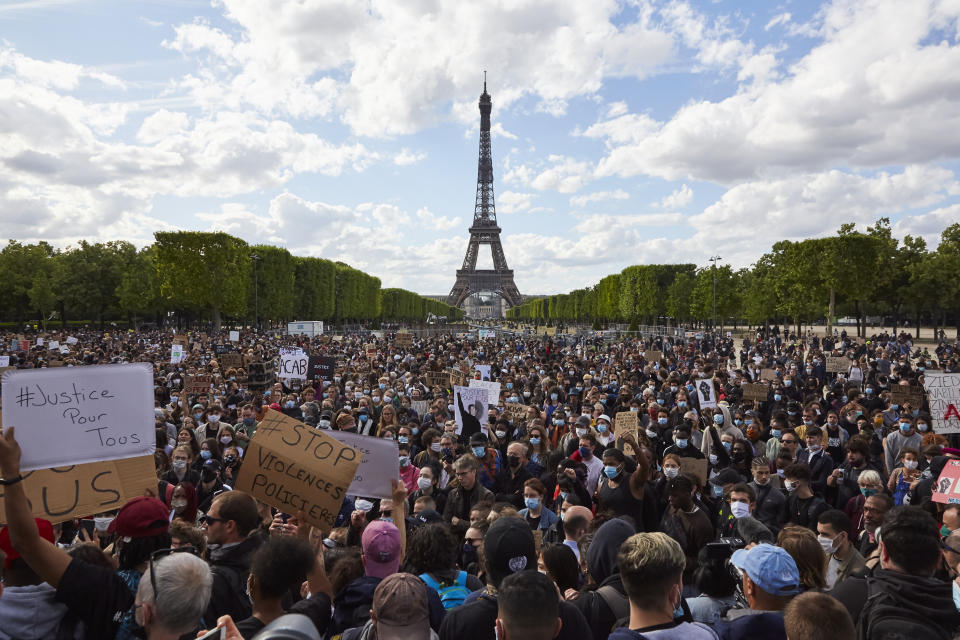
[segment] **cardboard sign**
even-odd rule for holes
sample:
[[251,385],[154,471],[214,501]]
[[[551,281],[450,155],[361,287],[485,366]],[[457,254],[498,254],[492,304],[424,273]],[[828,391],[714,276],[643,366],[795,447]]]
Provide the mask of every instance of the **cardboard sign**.
[[398,332],[395,336],[395,343],[397,346],[406,347],[412,346],[413,342],[413,335],[408,332]]
[[285,513],[295,514],[302,509],[305,521],[324,532],[330,532],[361,460],[361,452],[336,440],[325,431],[312,428],[277,411],[267,410],[248,447],[235,487],[276,508]]
[[741,387],[743,394],[743,399],[746,401],[766,401],[769,396],[769,385],[756,383],[755,384],[743,383]]
[[238,353],[226,353],[219,357],[220,366],[223,371],[230,369],[243,368],[243,356]]
[[320,380],[332,382],[334,378],[334,372],[336,361],[334,357],[324,356],[312,356],[308,358],[307,379],[314,380]]
[[499,401],[501,385],[499,382],[492,382],[488,380],[479,380],[473,379],[469,381],[469,387],[474,388],[485,388],[488,392],[487,398],[490,405],[496,405]]
[[431,389],[437,386],[445,388],[449,385],[450,377],[447,372],[427,371],[425,375],[426,385]]
[[652,350],[646,350],[644,356],[647,361],[651,363],[658,362],[662,359],[662,351]]
[[78,344],[78,339],[75,337],[71,336],[66,338],[66,344],[69,345],[74,345]]
[[214,352],[217,356],[221,356],[225,354],[232,353],[234,349],[233,345],[223,344],[214,345]]
[[686,473],[690,473],[697,477],[702,486],[706,487],[707,483],[708,463],[707,459],[701,459],[689,457],[680,457],[681,467],[681,472]]
[[842,357],[827,356],[825,362],[825,369],[827,373],[841,373],[846,372],[849,366],[849,359]]
[[933,429],[938,434],[956,433],[960,432],[960,373],[949,373],[941,371],[926,371],[924,375],[924,387],[933,421]]
[[636,435],[639,425],[639,416],[638,412],[628,411],[621,411],[616,414],[614,426],[614,435],[620,437],[622,434],[629,433]]
[[375,359],[377,355],[376,345],[372,343],[364,344],[364,352],[369,360]]
[[20,467],[24,471],[127,458],[152,454],[156,446],[152,365],[145,363],[118,365],[102,365],[71,368],[54,368],[6,371],[3,375],[2,392],[5,424],[17,427],[16,435],[22,450]]
[[361,454],[362,458],[347,492],[351,496],[382,498],[392,497],[391,479],[399,478],[399,462],[398,443],[392,439],[380,438],[333,430],[323,431],[342,443],[358,450]]
[[309,358],[306,354],[294,354],[290,355],[284,355],[280,357],[276,376],[282,380],[290,380],[294,379],[303,380],[307,378],[307,373]]
[[760,378],[765,380],[772,381],[777,380],[777,374],[776,369],[770,368],[762,368],[761,371]]
[[924,392],[921,387],[908,385],[895,385],[890,388],[890,397],[891,403],[897,404],[901,407],[909,403],[911,407],[919,409],[923,406]]
[[171,349],[170,364],[177,364],[181,362],[186,358],[185,349],[183,345],[179,344],[172,344]]
[[700,409],[715,408],[717,404],[716,390],[712,379],[701,379],[693,382],[698,396]]
[[[120,508],[127,501],[138,496],[145,495],[148,489],[156,493],[157,481],[153,455],[106,462],[99,462],[25,472],[22,483],[34,516],[56,523]],[[5,512],[0,510],[0,524],[6,524]],[[3,487],[0,487],[0,504],[3,504]]]
[[480,423],[480,431],[487,432],[487,419],[488,392],[487,388],[477,387],[454,386],[454,400],[455,416],[458,434],[462,433],[464,426],[464,412],[476,418]]
[[172,344],[177,345],[182,345],[185,349],[189,344],[187,336],[183,335],[173,337]]
[[212,380],[212,376],[208,374],[199,374],[192,376],[186,376],[184,384],[184,390],[188,395],[193,394],[209,393]]
[[235,342],[239,341],[239,331],[237,330],[231,330],[229,333],[229,339],[231,342]]
[[469,375],[461,369],[449,368],[445,370],[449,380],[449,384],[452,386],[466,386],[469,382]]
[[506,416],[516,424],[522,422],[525,418],[527,414],[528,406],[520,403],[506,403],[504,406],[504,412]]
[[940,503],[960,503],[960,460],[949,460],[941,472],[936,483],[933,488],[932,501]]

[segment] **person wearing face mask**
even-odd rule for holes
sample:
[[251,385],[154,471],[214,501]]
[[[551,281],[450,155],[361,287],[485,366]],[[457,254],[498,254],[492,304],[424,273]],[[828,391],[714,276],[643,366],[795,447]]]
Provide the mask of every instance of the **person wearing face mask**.
[[814,494],[810,487],[811,475],[810,468],[804,463],[795,463],[787,467],[784,471],[784,487],[787,492],[787,498],[780,519],[780,525],[793,524],[804,526],[815,532],[819,515],[829,508],[823,498]]
[[[734,424],[728,407],[726,402],[720,402],[709,419],[710,424],[707,428],[708,432],[716,433],[719,436],[728,435],[735,439],[743,439],[743,434],[738,427]],[[702,438],[701,447],[701,451],[704,457],[709,457],[711,453],[717,453],[714,451],[715,443],[714,438],[708,433]]]
[[646,531],[655,531],[659,524],[659,515],[656,495],[652,485],[648,482],[649,474],[647,459],[644,455],[638,455],[636,468],[631,474],[627,470],[627,459],[622,451],[614,448],[609,448],[603,452],[603,477],[596,491],[596,501],[600,510],[610,510],[615,516],[628,515],[635,521],[637,530]]
[[199,484],[201,475],[199,471],[190,467],[192,452],[190,447],[185,445],[180,445],[174,449],[171,455],[171,469],[161,477],[161,481],[165,482],[174,487],[182,482],[188,482],[196,486]]
[[237,438],[243,440],[248,440],[252,438],[259,424],[256,419],[256,410],[252,404],[247,403],[240,407],[239,420],[234,426],[234,432]]
[[672,453],[682,457],[689,457],[699,459],[705,459],[704,454],[692,444],[690,437],[690,427],[688,422],[684,422],[675,428],[673,434],[673,440],[674,444],[668,447],[664,451],[664,455]]
[[805,439],[807,447],[798,454],[797,462],[808,466],[811,474],[810,487],[813,492],[822,497],[824,496],[827,485],[827,481],[834,469],[834,461],[823,447],[823,433],[820,427],[814,424],[806,429]]
[[827,589],[831,589],[836,585],[852,575],[861,575],[867,568],[863,557],[850,541],[849,533],[851,521],[841,510],[832,509],[822,513],[819,518],[817,526],[818,540],[829,559],[826,574]]
[[571,459],[581,462],[587,467],[586,489],[591,496],[596,492],[598,484],[603,472],[603,464],[600,457],[597,453],[598,444],[595,436],[591,433],[587,433],[579,438],[579,448],[571,454]]
[[169,503],[171,509],[170,520],[180,520],[194,527],[197,521],[197,506],[198,502],[196,489],[194,485],[188,482],[182,482],[175,487],[171,497]]
[[[852,497],[843,507],[844,513],[850,518],[853,525],[852,535],[859,536],[866,526],[866,519],[864,510],[867,500],[884,492],[884,487],[880,474],[874,470],[865,470],[859,474],[858,479],[859,494]],[[888,495],[884,494],[884,499],[889,499]]]
[[492,490],[496,496],[497,501],[509,502],[519,509],[523,507],[524,501],[524,488],[527,481],[534,478],[528,469],[528,458],[529,446],[527,442],[517,440],[509,443],[506,453],[506,468],[499,472],[493,485]]
[[228,491],[232,488],[223,483],[221,477],[221,464],[218,460],[210,459],[205,462],[202,469],[199,484],[197,485],[198,505],[199,512],[207,513],[213,500],[218,493],[224,491]]
[[901,464],[893,470],[888,481],[887,486],[888,491],[893,495],[895,506],[901,506],[904,502],[904,498],[908,495],[912,483],[919,480],[921,472],[919,468],[920,452],[914,449],[903,449],[901,457]]
[[399,465],[399,478],[406,487],[410,495],[418,489],[418,485],[417,480],[421,470],[413,464],[410,457],[410,445],[402,443],[398,445]]
[[222,413],[222,409],[218,406],[210,406],[206,412],[206,422],[199,427],[197,431],[198,437],[200,443],[208,438],[216,438],[221,426],[220,422]]
[[897,431],[892,431],[883,439],[884,459],[887,474],[892,473],[896,466],[896,462],[901,456],[903,450],[908,448],[919,450],[922,446],[922,437],[915,429],[913,417],[901,416],[899,420]]
[[438,488],[436,480],[439,476],[439,465],[427,464],[420,468],[420,473],[417,479],[417,489],[408,496],[409,509],[411,513],[415,512],[414,506],[418,498],[425,497],[431,498],[434,502],[434,509],[439,513],[443,513],[446,503],[446,491]]
[[541,530],[544,535],[559,522],[559,517],[542,503],[546,490],[542,482],[536,478],[530,478],[523,485],[523,501],[524,507],[519,511],[519,515],[525,520],[532,530]]
[[601,414],[596,421],[597,439],[601,446],[605,447],[615,440],[614,439],[611,428],[611,418],[605,414]]

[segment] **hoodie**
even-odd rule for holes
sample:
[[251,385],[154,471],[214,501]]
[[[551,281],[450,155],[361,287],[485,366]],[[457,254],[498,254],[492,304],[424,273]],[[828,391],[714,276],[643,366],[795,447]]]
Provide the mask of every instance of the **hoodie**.
[[[585,616],[594,638],[606,638],[620,617],[629,617],[629,603],[620,576],[617,560],[619,549],[623,542],[635,533],[634,528],[624,520],[616,518],[603,524],[596,532],[588,552],[587,560],[589,572],[595,584],[599,585],[598,590],[582,592],[579,597],[570,602]],[[611,607],[611,603],[618,603],[626,613],[618,616]],[[601,589],[607,594],[606,598],[600,593]]]
[[[4,588],[0,602],[0,640],[38,640],[57,637],[61,621],[67,613],[67,606],[55,600],[56,589],[45,582],[37,585]],[[73,637],[83,637],[79,625]]]

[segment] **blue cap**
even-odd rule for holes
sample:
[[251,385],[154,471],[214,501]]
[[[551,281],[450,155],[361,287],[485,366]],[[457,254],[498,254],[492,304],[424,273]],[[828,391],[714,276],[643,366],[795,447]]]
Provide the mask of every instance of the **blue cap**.
[[746,572],[753,583],[769,594],[776,596],[787,596],[799,593],[800,578],[796,563],[787,551],[771,544],[764,543],[757,545],[749,550],[741,549],[734,552],[731,561],[736,567]]

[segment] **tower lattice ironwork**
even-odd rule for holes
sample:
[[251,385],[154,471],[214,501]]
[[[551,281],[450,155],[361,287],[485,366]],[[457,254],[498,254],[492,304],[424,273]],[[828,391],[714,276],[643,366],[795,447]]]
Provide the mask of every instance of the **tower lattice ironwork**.
[[[478,100],[481,119],[477,186],[473,222],[470,228],[470,239],[462,267],[456,271],[456,281],[446,301],[452,306],[460,307],[471,294],[482,292],[498,293],[510,306],[518,306],[523,301],[514,281],[513,271],[508,268],[500,238],[501,229],[497,223],[494,198],[492,154],[490,132],[491,98],[487,91],[485,78],[483,92]],[[476,269],[478,253],[481,244],[490,245],[494,269]]]

